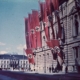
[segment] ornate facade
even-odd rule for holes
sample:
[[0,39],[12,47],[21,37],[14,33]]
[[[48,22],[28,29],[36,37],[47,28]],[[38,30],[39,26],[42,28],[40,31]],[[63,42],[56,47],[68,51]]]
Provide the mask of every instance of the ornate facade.
[[[70,72],[75,72],[80,70],[78,69],[80,64],[80,53],[79,55],[80,51],[80,4],[79,0],[65,0],[64,2],[60,4],[59,9],[60,22],[62,23],[62,27],[64,28],[65,41],[63,45],[62,46],[64,47],[63,51],[65,56],[64,59],[64,63],[66,67],[67,65],[67,71]],[[55,68],[57,64],[57,60],[53,60],[53,56],[51,51],[49,47],[47,46],[46,42],[46,38],[43,24],[41,24],[41,33],[42,37],[41,35],[42,39],[42,48],[37,48],[39,49],[35,50],[36,55],[34,57],[35,59],[34,70],[37,72],[49,73],[53,71],[53,68]],[[58,26],[56,18],[55,19],[53,23],[55,24],[53,24],[54,30],[55,34],[56,33],[58,29],[57,25]],[[52,37],[52,31],[50,25],[48,24],[50,35],[50,40]],[[53,19],[54,17],[54,11],[53,13]],[[75,5],[78,4],[78,6]],[[63,69],[62,71],[64,71]]]

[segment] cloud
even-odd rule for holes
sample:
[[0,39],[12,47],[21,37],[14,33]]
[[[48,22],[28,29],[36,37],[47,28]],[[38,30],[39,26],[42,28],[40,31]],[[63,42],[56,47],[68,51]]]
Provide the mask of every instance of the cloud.
[[2,46],[7,45],[5,43],[1,42],[0,41],[0,46]]
[[24,48],[26,48],[26,44],[25,43]]
[[6,54],[8,52],[6,51],[0,51],[0,54]]
[[17,48],[18,50],[22,50],[27,47],[25,46],[27,45],[24,45],[20,44]]
[[6,48],[6,50],[10,50],[12,48]]

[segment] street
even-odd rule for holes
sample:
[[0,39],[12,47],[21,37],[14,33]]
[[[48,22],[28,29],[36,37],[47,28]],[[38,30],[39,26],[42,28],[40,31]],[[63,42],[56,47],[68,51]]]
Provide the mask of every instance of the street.
[[78,73],[74,73],[60,74],[45,74],[31,73],[18,72],[4,71],[0,71],[0,80],[80,80],[80,75],[79,77],[80,74]]
[[0,75],[0,80],[18,80],[10,77],[9,77],[2,75]]

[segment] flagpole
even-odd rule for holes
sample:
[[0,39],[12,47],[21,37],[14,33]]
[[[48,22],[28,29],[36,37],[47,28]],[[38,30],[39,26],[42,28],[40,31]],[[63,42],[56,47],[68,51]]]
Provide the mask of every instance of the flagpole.
[[[46,73],[46,53],[44,49],[44,73]],[[43,36],[44,42],[45,43],[45,36]],[[46,44],[44,44],[44,45],[45,45]]]
[[[23,49],[23,64],[24,62],[24,47]],[[24,63],[23,65],[23,71],[24,69]]]
[[[23,51],[23,63],[24,61],[24,49]],[[24,63],[23,65],[23,71],[24,69]]]
[[[37,73],[38,71],[38,55],[37,56]],[[37,51],[37,37],[35,35],[36,41],[36,49]],[[36,53],[39,54],[36,52],[35,53],[36,56]]]

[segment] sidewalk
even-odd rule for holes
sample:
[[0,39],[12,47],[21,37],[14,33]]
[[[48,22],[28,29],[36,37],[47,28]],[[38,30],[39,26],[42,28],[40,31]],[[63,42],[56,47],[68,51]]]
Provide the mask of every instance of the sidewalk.
[[[63,74],[65,73],[60,73],[56,74],[58,73],[54,73],[48,74],[49,73],[43,74],[45,73],[41,74],[43,73],[29,73],[19,72],[5,71],[0,71],[0,74],[2,75],[6,75],[5,76],[1,76],[0,78],[0,80],[80,80],[80,74],[78,73],[69,73]],[[10,77],[5,77],[8,76]],[[11,77],[13,78],[10,78]],[[14,79],[14,78],[15,78],[16,79]]]

